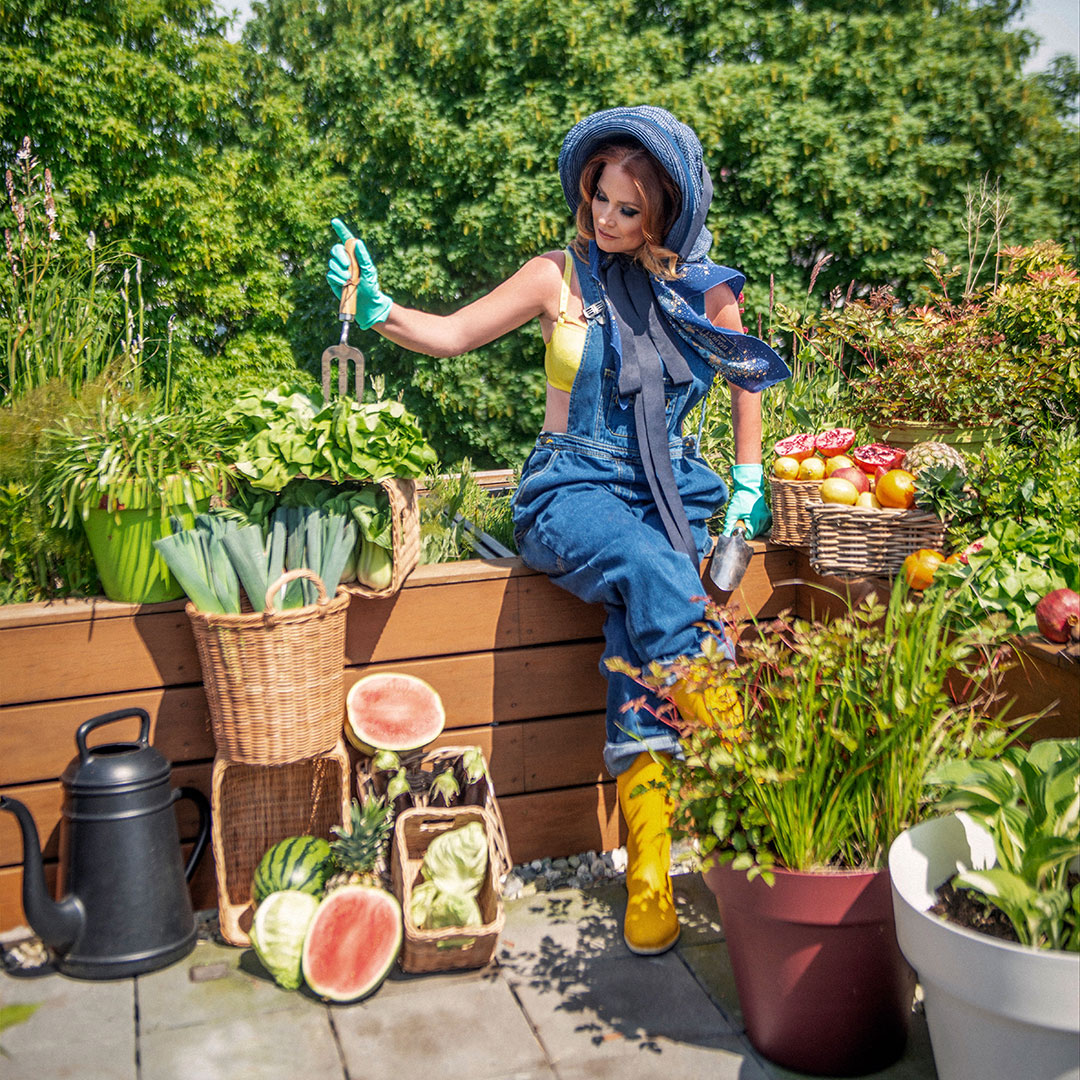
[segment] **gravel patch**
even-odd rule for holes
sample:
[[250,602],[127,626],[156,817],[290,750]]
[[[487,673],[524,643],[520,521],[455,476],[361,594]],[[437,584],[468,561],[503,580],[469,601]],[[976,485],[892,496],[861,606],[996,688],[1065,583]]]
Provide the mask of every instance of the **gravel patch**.
[[[535,859],[529,862],[517,864],[504,876],[502,890],[503,898],[509,900],[564,888],[589,889],[624,880],[627,858],[625,846],[608,851],[590,851],[565,857]],[[686,844],[673,844],[671,875],[694,872],[699,869],[699,862],[692,848]]]

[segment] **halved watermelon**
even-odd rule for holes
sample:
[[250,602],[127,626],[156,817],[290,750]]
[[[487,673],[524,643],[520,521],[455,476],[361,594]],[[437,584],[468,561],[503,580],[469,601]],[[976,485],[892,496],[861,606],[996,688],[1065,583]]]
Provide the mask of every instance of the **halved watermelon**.
[[364,676],[351,687],[347,696],[346,736],[352,745],[366,753],[373,754],[379,750],[391,750],[399,753],[421,748],[431,742],[442,732],[445,722],[445,712],[439,695],[428,683],[410,674],[387,672]]
[[350,1002],[368,995],[378,988],[390,970],[399,953],[403,937],[403,919],[400,905],[392,894],[381,889],[357,885],[346,885],[329,894],[319,906],[308,928],[303,947],[302,968],[304,979],[313,992],[329,1001]]

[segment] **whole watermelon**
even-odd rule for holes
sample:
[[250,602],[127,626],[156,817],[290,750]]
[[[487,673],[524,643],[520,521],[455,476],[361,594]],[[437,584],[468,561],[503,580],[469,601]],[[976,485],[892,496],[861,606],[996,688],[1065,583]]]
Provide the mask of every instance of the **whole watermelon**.
[[252,886],[252,896],[257,905],[273,892],[291,889],[314,895],[320,895],[332,870],[329,844],[327,840],[308,835],[285,838],[267,850],[255,870]]

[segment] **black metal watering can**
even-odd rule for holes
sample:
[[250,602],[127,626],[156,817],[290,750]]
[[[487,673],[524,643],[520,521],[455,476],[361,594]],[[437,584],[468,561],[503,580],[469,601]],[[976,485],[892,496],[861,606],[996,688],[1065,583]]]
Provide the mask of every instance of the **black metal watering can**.
[[[146,710],[129,707],[85,721],[76,732],[77,755],[63,773],[64,801],[61,826],[59,902],[48,897],[37,830],[28,809],[18,800],[0,795],[0,809],[14,813],[21,826],[24,850],[22,899],[25,915],[36,934],[55,952],[57,970],[74,977],[89,979],[124,978],[162,968],[190,953],[196,942],[195,920],[187,885],[205,849],[210,828],[210,808],[204,795],[194,788],[170,788],[170,763],[149,744],[150,718]],[[183,864],[173,803],[182,798],[193,800],[200,814],[199,834],[186,868]],[[139,740],[87,747],[86,738],[95,728],[132,716],[141,717]]]

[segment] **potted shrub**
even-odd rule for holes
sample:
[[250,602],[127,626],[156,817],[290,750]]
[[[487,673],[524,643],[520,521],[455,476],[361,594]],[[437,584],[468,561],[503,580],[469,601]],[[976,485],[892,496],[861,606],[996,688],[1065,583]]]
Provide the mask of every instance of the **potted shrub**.
[[964,291],[960,299],[949,295],[959,268],[951,268],[940,251],[925,261],[937,284],[923,305],[902,306],[887,287],[875,289],[866,297],[828,308],[806,322],[788,317],[789,329],[827,359],[841,363],[849,373],[852,404],[874,440],[905,448],[927,440],[944,441],[976,452],[996,429],[1015,428],[1028,432],[1036,426],[1075,423],[1080,412],[1080,393],[1069,376],[1080,342],[1080,284],[1071,259],[1060,244],[1045,242],[1028,247],[1005,248],[1000,252],[1001,274],[990,286]]
[[55,521],[70,528],[83,527],[107,598],[136,604],[178,599],[184,592],[154,548],[152,541],[171,534],[170,516],[176,515],[187,528],[193,525],[195,515],[208,509],[214,489],[223,487],[226,472],[218,460],[220,419],[204,414],[163,410],[155,397],[104,395],[86,412],[68,416],[47,435],[43,449],[43,492],[54,509]]
[[[813,620],[784,617],[742,636],[735,665],[709,640],[702,657],[626,672],[662,697],[673,679],[703,695],[708,719],[686,720],[668,703],[656,711],[680,730],[683,759],[665,760],[663,785],[673,803],[672,835],[693,842],[704,859],[705,881],[717,896],[748,1036],[765,1056],[787,1067],[806,1072],[852,1075],[881,1069],[904,1052],[915,981],[896,944],[886,857],[893,838],[921,817],[925,776],[944,754],[990,755],[1008,732],[1001,713],[988,718],[1001,665],[991,629],[951,630],[947,599],[913,600],[899,578],[886,605],[873,595],[836,616]],[[947,690],[952,672],[970,689],[964,701],[955,701]]]
[[998,761],[953,761],[932,772],[928,780],[944,785],[935,809],[954,812],[918,824],[895,839],[889,857],[897,931],[901,950],[918,972],[939,1080],[1007,1080],[1020,1076],[1033,1080],[1049,1080],[1076,1075],[1080,1057],[1080,827],[1080,740],[1042,740],[1027,750],[1011,746]]

